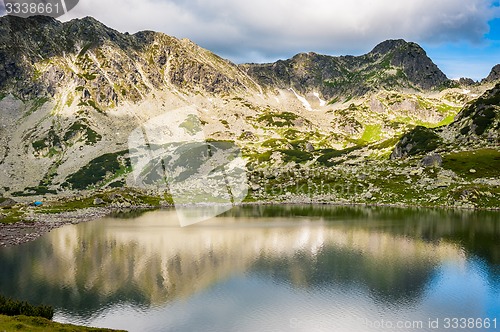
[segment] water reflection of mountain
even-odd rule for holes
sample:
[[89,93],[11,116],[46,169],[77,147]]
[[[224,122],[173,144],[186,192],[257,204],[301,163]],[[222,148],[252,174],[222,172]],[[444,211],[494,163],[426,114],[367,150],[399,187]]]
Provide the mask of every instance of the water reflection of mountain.
[[262,217],[266,218],[277,217],[297,217],[304,216],[321,218],[336,225],[343,224],[349,227],[360,227],[364,229],[376,229],[393,234],[413,238],[419,238],[430,242],[444,239],[459,245],[470,254],[474,254],[494,265],[500,265],[500,212],[494,211],[454,210],[415,208],[368,207],[348,206],[309,205],[291,205],[287,206],[247,206],[227,212],[225,216],[242,217]]
[[175,299],[185,298],[236,275],[258,273],[301,288],[326,287],[332,283],[344,285],[355,283],[362,285],[381,301],[407,303],[411,297],[417,300],[436,266],[449,260],[463,266],[471,252],[479,255],[488,248],[493,252],[481,257],[490,262],[498,262],[498,237],[500,232],[498,214],[478,212],[461,213],[431,210],[374,209],[337,207],[269,207],[242,207],[212,221],[191,227],[180,229],[173,211],[147,213],[135,219],[109,219],[59,229],[33,243],[0,251],[0,292],[36,302],[48,302],[77,315],[86,316],[103,307],[120,302],[133,303],[144,306],[159,305]]

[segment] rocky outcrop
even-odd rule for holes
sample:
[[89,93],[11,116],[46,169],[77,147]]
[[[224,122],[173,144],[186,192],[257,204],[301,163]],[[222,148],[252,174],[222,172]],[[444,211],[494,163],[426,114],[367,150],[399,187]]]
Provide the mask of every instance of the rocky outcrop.
[[489,74],[483,81],[484,82],[495,82],[500,80],[500,64],[498,64],[494,66]]
[[395,148],[391,155],[391,159],[396,159],[428,152],[435,150],[441,142],[441,138],[437,135],[433,129],[425,128],[427,127],[418,126],[408,133],[404,135]]

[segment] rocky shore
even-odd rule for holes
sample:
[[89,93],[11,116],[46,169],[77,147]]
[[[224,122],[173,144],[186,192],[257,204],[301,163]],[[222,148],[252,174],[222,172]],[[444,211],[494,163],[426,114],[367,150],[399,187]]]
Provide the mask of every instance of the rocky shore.
[[6,247],[18,245],[32,241],[49,232],[54,229],[70,224],[76,224],[94,220],[105,216],[117,210],[116,208],[94,207],[96,208],[88,208],[75,211],[71,211],[54,214],[39,214],[31,213],[25,222],[20,222],[12,224],[0,224],[0,247]]

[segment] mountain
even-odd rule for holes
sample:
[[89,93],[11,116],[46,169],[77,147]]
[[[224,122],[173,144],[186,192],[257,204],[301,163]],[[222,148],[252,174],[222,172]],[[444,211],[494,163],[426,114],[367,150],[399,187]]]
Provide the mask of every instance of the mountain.
[[[406,196],[376,179],[388,177],[388,169],[398,172],[414,166],[389,157],[400,139],[417,128],[446,137],[462,132],[464,140],[491,135],[492,129],[479,134],[477,125],[488,111],[486,107],[463,117],[457,114],[490,88],[496,77],[493,73],[484,84],[463,84],[448,80],[419,45],[401,40],[387,40],[365,55],[336,57],[306,52],[271,64],[234,64],[189,41],[150,31],[131,34],[118,32],[89,17],[62,23],[54,19],[40,16],[28,18],[0,17],[0,166],[0,196],[18,198],[45,195],[68,195],[135,186],[129,138],[152,122],[175,123],[175,112],[195,112],[196,116],[181,125],[186,131],[201,129],[212,151],[228,150],[231,144],[240,148],[249,171],[250,199],[263,200],[317,199],[339,202],[420,203],[411,201],[411,189]],[[186,176],[202,168],[195,161],[207,159],[210,153],[194,149],[201,154],[188,153],[176,162],[177,171]],[[154,155],[154,164],[147,165],[143,171],[155,169],[169,156]],[[448,135],[432,128],[449,125]],[[159,195],[154,185],[147,189],[152,194]],[[188,164],[198,165],[190,170]]]
[[299,54],[288,60],[281,60],[271,64],[254,64],[242,65],[241,67],[260,84],[270,90],[277,88],[285,89],[290,88],[303,94],[319,91],[325,99],[357,97],[384,89],[397,89],[406,88],[418,91],[442,88],[450,83],[446,76],[432,61],[421,47],[414,43],[410,43],[401,40],[390,40],[380,43],[370,53],[360,56],[345,56],[335,57],[310,53]]

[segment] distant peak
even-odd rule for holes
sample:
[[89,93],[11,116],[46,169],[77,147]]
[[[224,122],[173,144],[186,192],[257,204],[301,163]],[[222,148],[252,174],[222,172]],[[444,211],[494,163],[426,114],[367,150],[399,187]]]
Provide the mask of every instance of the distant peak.
[[403,39],[396,39],[394,40],[387,40],[377,45],[370,53],[373,54],[386,54],[396,50],[412,48],[419,51],[423,51],[423,49],[417,44],[412,42],[408,42]]
[[494,66],[491,71],[487,78],[486,78],[482,81],[489,82],[494,82],[498,80],[500,80],[500,64],[498,64]]

